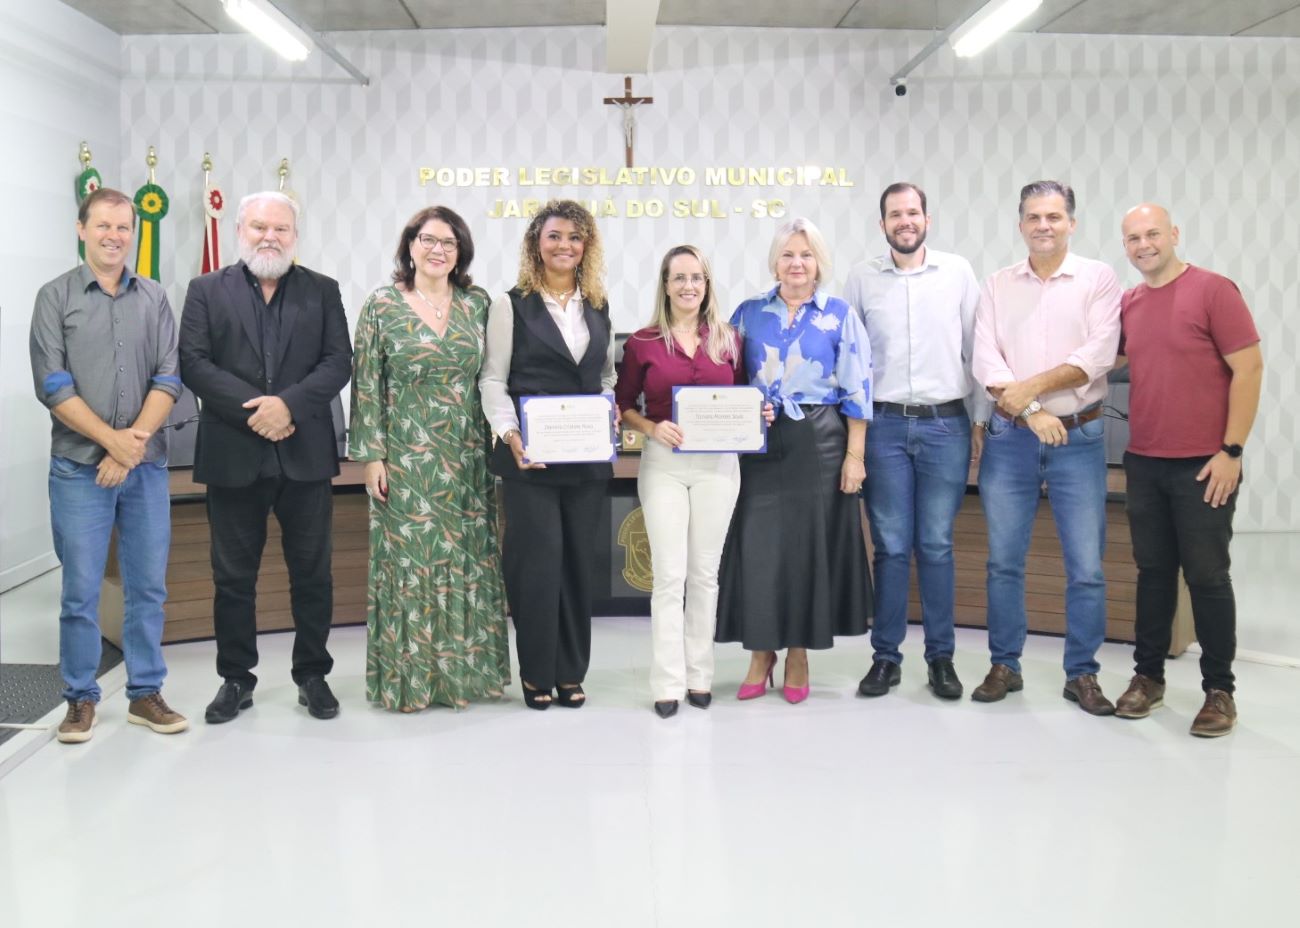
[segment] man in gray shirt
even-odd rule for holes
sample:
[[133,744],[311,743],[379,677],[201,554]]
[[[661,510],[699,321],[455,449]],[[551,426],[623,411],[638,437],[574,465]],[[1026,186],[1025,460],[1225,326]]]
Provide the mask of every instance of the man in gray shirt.
[[128,260],[136,216],[130,197],[103,187],[89,195],[80,207],[77,230],[85,246],[86,264],[55,278],[38,291],[30,333],[30,353],[36,397],[51,410],[53,423],[49,489],[54,548],[63,566],[60,623],[60,665],[68,708],[57,739],[71,744],[90,740],[101,691],[95,677],[101,651],[98,606],[111,534],[116,527],[125,604],[123,647],[127,669],[128,721],[168,735],[186,729],[189,721],[169,707],[159,693],[166,673],[161,647],[170,526],[166,433],[160,430],[180,392],[175,320],[162,287],[131,272]]

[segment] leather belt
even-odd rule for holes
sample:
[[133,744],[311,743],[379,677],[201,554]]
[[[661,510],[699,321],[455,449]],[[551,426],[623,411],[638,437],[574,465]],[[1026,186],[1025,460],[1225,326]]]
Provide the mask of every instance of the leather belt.
[[910,418],[932,418],[957,416],[966,414],[965,402],[959,399],[938,404],[903,404],[888,402],[873,402],[873,411]]
[[[1076,414],[1058,417],[1063,425],[1067,430],[1075,428],[1080,425],[1097,419],[1103,414],[1102,404],[1096,404]],[[995,408],[996,414],[1009,421],[1016,427],[1023,427],[1028,428],[1028,423],[1021,416],[1012,417],[999,408]]]

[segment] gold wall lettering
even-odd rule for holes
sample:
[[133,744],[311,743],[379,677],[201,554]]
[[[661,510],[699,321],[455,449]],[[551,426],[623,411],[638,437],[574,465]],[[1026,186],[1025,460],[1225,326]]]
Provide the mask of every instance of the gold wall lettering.
[[574,196],[598,218],[656,219],[665,217],[722,220],[731,218],[780,219],[788,216],[788,195],[766,195],[735,202],[716,196],[680,196],[616,198],[608,194],[626,187],[695,188],[695,192],[705,192],[704,188],[724,188],[729,191],[745,188],[763,188],[765,193],[783,188],[813,187],[849,190],[857,185],[843,166],[795,165],[757,166],[735,165],[708,166],[700,170],[687,165],[634,167],[528,165],[524,166],[427,166],[418,168],[418,185],[442,188],[547,188],[546,194],[516,197],[496,196],[489,203],[486,214],[491,219],[531,218],[556,188],[605,188],[610,192],[603,196],[575,192]]

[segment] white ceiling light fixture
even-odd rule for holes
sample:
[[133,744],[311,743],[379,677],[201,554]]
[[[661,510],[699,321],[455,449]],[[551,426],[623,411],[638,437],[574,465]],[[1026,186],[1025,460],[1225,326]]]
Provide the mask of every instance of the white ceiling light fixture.
[[267,0],[221,0],[228,15],[278,54],[291,61],[303,61],[308,57],[313,44],[312,39],[273,4]]
[[949,43],[958,57],[971,57],[978,54],[1025,19],[1041,5],[1042,0],[992,0],[967,20],[949,36]]

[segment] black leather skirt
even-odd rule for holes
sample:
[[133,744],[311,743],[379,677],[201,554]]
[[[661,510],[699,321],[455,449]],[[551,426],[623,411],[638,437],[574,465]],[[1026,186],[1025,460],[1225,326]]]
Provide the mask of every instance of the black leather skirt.
[[767,454],[742,455],[740,492],[722,557],[716,641],[742,643],[747,650],[777,650],[790,647],[825,649],[832,647],[834,636],[865,634],[873,602],[863,529],[860,495],[840,493],[839,480],[847,442],[847,426],[835,405],[804,406],[805,419],[796,421],[782,415],[769,429]]

